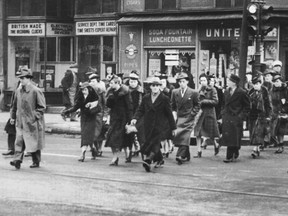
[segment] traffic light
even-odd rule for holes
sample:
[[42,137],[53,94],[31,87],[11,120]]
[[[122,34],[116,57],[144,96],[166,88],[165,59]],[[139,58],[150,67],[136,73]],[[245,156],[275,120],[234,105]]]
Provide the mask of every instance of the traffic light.
[[251,3],[252,4],[249,4],[247,8],[248,12],[247,21],[248,21],[247,30],[250,35],[254,37],[258,35],[259,13],[259,6],[260,5]]
[[273,11],[273,7],[268,5],[262,5],[261,10],[261,29],[260,33],[262,37],[262,38],[267,35],[267,34],[273,30],[273,27],[270,26],[269,23],[271,21],[271,17],[270,13]]

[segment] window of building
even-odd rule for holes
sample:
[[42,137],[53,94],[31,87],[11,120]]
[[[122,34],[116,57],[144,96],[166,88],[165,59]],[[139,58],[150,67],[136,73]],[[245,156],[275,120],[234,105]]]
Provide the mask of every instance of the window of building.
[[176,0],[162,0],[162,9],[167,10],[176,9]]
[[216,7],[223,8],[231,7],[231,0],[216,0]]
[[20,16],[21,1],[19,0],[11,0],[7,1],[7,16]]
[[235,7],[243,7],[243,0],[235,0]]
[[45,61],[45,50],[47,50],[47,54],[46,52],[48,62],[51,61],[53,62],[58,61],[73,61],[74,57],[73,37],[59,37],[58,39],[55,37],[47,37],[47,49],[45,49],[45,38],[40,38],[40,61]]
[[119,11],[117,10],[118,4],[118,0],[104,0],[103,3],[103,13],[111,13]]
[[46,0],[46,14],[47,16],[51,16],[56,17],[57,15],[57,1],[53,0]]
[[72,61],[74,58],[74,51],[73,53],[74,48],[73,43],[74,45],[74,38],[68,37],[59,37],[59,61]]
[[60,3],[60,11],[61,17],[72,17],[70,18],[74,17],[74,4],[71,4],[71,0],[61,0]]
[[44,10],[45,0],[24,0],[26,1],[22,1],[22,15],[25,16],[44,16],[45,11]]
[[103,39],[103,61],[113,61],[113,38],[115,37],[111,36],[104,36]]
[[159,8],[158,4],[158,0],[145,0],[145,8],[146,10],[157,9]]

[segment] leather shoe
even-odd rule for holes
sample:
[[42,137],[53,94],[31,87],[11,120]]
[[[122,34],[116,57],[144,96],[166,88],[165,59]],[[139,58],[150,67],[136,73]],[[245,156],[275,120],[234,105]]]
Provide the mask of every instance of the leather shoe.
[[233,159],[227,159],[223,160],[224,163],[228,163],[233,162]]
[[178,165],[182,165],[183,164],[183,160],[181,156],[177,157],[176,158],[177,163],[178,161]]
[[196,158],[201,158],[202,156],[202,152],[200,152],[198,151],[196,156],[193,157]]
[[32,163],[34,164],[30,165],[30,168],[38,168],[40,166],[39,163]]
[[146,172],[150,172],[151,170],[150,162],[151,164],[150,160],[145,160],[141,163],[143,163],[143,166],[146,171]]
[[8,151],[1,154],[4,156],[14,155],[14,152],[12,150],[8,150]]
[[13,160],[15,161],[10,161],[10,165],[15,167],[16,169],[20,169],[22,161],[18,160]]

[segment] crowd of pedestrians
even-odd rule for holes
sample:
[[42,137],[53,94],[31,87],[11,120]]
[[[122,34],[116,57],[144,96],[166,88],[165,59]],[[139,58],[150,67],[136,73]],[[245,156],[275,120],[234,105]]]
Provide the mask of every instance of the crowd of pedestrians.
[[[77,64],[72,65],[67,71],[62,81],[66,107],[61,114],[64,119],[70,117],[71,121],[75,121],[75,112],[79,110],[81,130],[81,152],[79,161],[84,162],[87,149],[91,151],[92,159],[102,156],[102,146],[110,147],[113,155],[109,166],[117,166],[121,161],[120,152],[125,151],[125,163],[131,163],[133,156],[141,154],[145,171],[150,172],[153,163],[157,167],[163,166],[165,158],[177,147],[176,160],[177,164],[181,165],[190,161],[191,157],[190,150],[191,136],[196,137],[197,150],[193,158],[201,158],[203,148],[209,143],[214,144],[214,155],[218,155],[220,146],[227,146],[226,158],[222,161],[229,163],[238,159],[244,127],[248,127],[250,134],[250,143],[253,147],[251,155],[253,159],[258,158],[261,151],[268,147],[277,147],[275,153],[280,155],[284,150],[283,138],[288,131],[288,88],[281,76],[281,61],[275,61],[272,69],[268,69],[263,73],[259,72],[253,78],[249,72],[244,88],[240,87],[240,77],[232,73],[227,79],[227,86],[223,88],[219,86],[215,74],[209,75],[205,73],[198,75],[199,86],[197,90],[191,88],[191,77],[184,66],[180,67],[175,75],[176,85],[168,83],[167,74],[160,74],[149,79],[144,83],[140,82],[139,72],[133,70],[125,81],[120,74],[111,74],[107,80],[101,81],[96,69],[90,68],[87,74],[87,81],[77,84]],[[32,74],[28,68],[22,68],[18,72],[19,83],[13,95],[12,100],[11,116],[5,128],[8,134],[8,151],[2,155],[14,155],[14,159],[9,163],[19,169],[23,160],[24,150],[31,153],[33,162],[31,168],[40,167],[41,151],[45,144],[44,133],[44,112],[46,107],[44,95],[31,80]]]

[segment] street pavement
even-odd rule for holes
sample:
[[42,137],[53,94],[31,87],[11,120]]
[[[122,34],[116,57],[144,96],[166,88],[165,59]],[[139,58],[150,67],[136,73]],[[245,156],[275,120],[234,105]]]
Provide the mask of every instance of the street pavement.
[[[262,152],[259,159],[252,159],[250,155],[253,146],[243,146],[240,151],[240,156],[237,161],[229,164],[223,163],[226,151],[224,147],[220,149],[219,155],[214,156],[214,146],[209,146],[203,151],[201,159],[192,158],[190,162],[179,166],[175,160],[176,150],[166,159],[163,168],[153,168],[151,173],[146,173],[141,164],[141,157],[134,157],[132,163],[125,163],[123,151],[120,156],[120,162],[118,167],[109,166],[112,156],[110,149],[104,148],[103,157],[99,157],[94,160],[90,159],[92,153],[88,152],[84,163],[76,161],[80,154],[80,136],[76,134],[64,134],[46,133],[46,147],[42,153],[41,167],[37,169],[30,169],[31,158],[24,158],[21,169],[17,170],[8,164],[12,157],[0,157],[0,215],[42,215],[57,215],[192,215],[209,215],[213,216],[232,215],[272,215],[287,215],[288,209],[288,163],[287,159],[288,153],[287,149],[280,155],[274,154],[275,149],[268,149]],[[60,115],[46,114],[46,128],[56,124],[68,128],[79,127],[80,122],[64,122]],[[0,153],[6,151],[7,145],[7,135],[3,130],[8,117],[7,113],[0,113]],[[192,156],[197,153],[196,146],[190,146]]]

